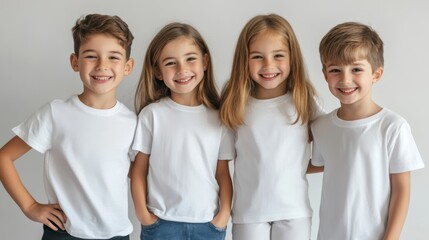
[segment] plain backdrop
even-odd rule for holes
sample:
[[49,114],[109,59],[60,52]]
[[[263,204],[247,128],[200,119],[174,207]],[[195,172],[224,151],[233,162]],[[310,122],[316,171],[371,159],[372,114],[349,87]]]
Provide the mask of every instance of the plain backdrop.
[[[319,94],[325,109],[329,111],[339,106],[338,102],[330,93],[323,78],[318,52],[318,45],[324,34],[336,24],[346,21],[358,21],[370,25],[379,33],[385,44],[385,72],[380,82],[375,85],[373,95],[377,103],[402,115],[410,124],[416,141],[426,165],[429,154],[428,128],[429,116],[427,105],[429,85],[428,75],[429,55],[429,3],[424,0],[365,0],[355,1],[329,0],[317,1],[295,0],[182,0],[178,1],[170,0],[149,1],[145,0],[116,1],[98,0],[40,0],[36,1],[20,0],[0,0],[0,145],[5,144],[13,135],[11,128],[20,123],[41,106],[55,98],[65,99],[74,94],[82,92],[82,86],[78,76],[70,67],[69,57],[73,49],[71,29],[78,17],[91,13],[117,15],[127,22],[135,37],[132,48],[132,56],[135,60],[134,72],[122,82],[117,98],[131,108],[135,90],[141,70],[142,61],[147,45],[160,28],[173,21],[189,23],[199,30],[207,42],[211,50],[217,83],[219,90],[228,78],[237,37],[245,23],[252,17],[258,14],[276,13],[286,18],[292,25],[300,42],[309,75]],[[407,220],[401,239],[412,240],[428,239],[429,233],[428,215],[429,209],[428,172],[427,168],[412,173],[412,196]],[[40,239],[43,226],[26,218],[4,189],[0,186],[0,238],[9,240]],[[43,170],[43,156],[34,150],[15,162],[24,183],[39,202],[46,202],[42,178]],[[312,239],[316,239],[322,174],[309,176],[310,196],[314,213],[313,218]],[[135,227],[131,239],[139,240],[140,226],[134,215],[134,210],[130,199],[130,215]],[[231,239],[231,228],[229,224],[227,238]]]

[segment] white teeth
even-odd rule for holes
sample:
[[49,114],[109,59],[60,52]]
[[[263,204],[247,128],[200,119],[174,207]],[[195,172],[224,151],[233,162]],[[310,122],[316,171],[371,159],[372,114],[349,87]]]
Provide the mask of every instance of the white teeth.
[[341,91],[345,93],[349,93],[354,91],[357,89],[355,88],[340,88]]
[[111,78],[109,77],[100,77],[94,76],[94,79],[97,80],[105,81]]
[[183,83],[188,81],[193,77],[188,77],[190,78],[183,79],[179,79],[175,80],[176,82]]
[[260,74],[265,78],[272,78],[278,75],[276,74]]

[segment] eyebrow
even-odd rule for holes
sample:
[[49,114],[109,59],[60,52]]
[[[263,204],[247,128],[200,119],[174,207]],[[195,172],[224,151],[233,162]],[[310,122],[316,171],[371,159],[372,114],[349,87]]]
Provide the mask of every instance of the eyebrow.
[[[289,51],[285,49],[280,49],[276,50],[270,52],[272,53],[288,53]],[[261,52],[258,51],[251,51],[250,54],[259,53]]]
[[[162,58],[161,63],[162,63],[169,60],[176,59],[173,57],[167,57],[163,59]],[[198,55],[198,53],[196,52],[190,52],[183,55],[186,56]]]
[[[97,52],[95,50],[91,49],[86,49],[88,50],[84,50],[82,53],[82,54],[87,53]],[[124,55],[122,52],[118,51],[109,51],[110,54],[115,54]]]
[[336,63],[332,63],[326,66],[326,67],[330,67],[339,66],[337,67],[344,65],[348,65],[359,66],[363,66],[366,64],[362,63],[358,62],[360,61],[357,61],[353,62],[349,64]]

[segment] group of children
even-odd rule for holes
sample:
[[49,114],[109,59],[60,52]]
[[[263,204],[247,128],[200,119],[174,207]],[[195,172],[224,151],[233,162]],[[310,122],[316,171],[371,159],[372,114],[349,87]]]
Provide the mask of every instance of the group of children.
[[[133,228],[128,216],[128,178],[131,183],[131,191],[137,217],[141,224],[141,240],[225,239],[227,224],[232,214],[233,240],[310,240],[312,213],[309,200],[306,174],[324,171],[318,240],[373,239],[398,239],[407,213],[410,191],[410,171],[424,167],[407,122],[395,113],[376,104],[371,97],[372,86],[383,75],[383,43],[375,31],[363,24],[350,22],[337,25],[328,32],[320,43],[322,70],[330,91],[341,102],[339,108],[326,115],[317,102],[315,91],[308,78],[298,40],[287,20],[276,14],[254,16],[244,27],[237,42],[230,77],[220,95],[216,90],[211,56],[208,46],[198,31],[188,24],[172,23],[161,29],[148,46],[141,75],[135,95],[135,114],[115,98],[118,85],[133,69],[134,63],[130,55],[133,37],[126,23],[116,16],[92,14],[79,19],[73,28],[74,50],[70,57],[72,69],[79,73],[84,91],[65,100],[55,100],[44,106],[13,130],[16,135],[0,149],[0,178],[6,190],[29,219],[45,224],[42,240],[63,239],[128,239]],[[14,162],[32,148],[45,155],[44,181],[49,204],[41,204],[33,198],[19,178]],[[229,160],[234,160],[234,178],[230,179]]]

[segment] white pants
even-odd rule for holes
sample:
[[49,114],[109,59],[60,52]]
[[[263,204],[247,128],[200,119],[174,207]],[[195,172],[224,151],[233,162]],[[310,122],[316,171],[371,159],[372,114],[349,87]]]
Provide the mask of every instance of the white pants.
[[262,223],[240,224],[233,224],[232,232],[233,240],[309,240],[311,236],[311,218],[299,218],[297,219],[285,220],[270,222]]

